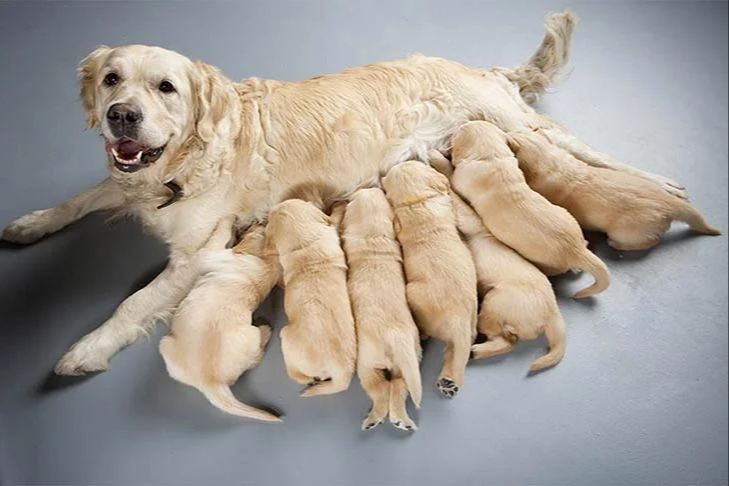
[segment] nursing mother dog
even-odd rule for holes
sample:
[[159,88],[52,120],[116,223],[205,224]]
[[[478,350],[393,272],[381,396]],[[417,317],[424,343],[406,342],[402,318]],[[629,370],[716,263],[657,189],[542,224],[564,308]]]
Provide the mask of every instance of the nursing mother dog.
[[94,211],[105,210],[134,215],[142,225],[169,245],[169,265],[148,286],[128,297],[105,323],[72,346],[56,365],[57,374],[75,375],[108,369],[109,360],[121,349],[147,334],[157,322],[166,320],[189,291],[197,275],[194,257],[221,219],[236,214],[239,226],[266,220],[270,208],[301,188],[324,187],[337,198],[371,183],[395,164],[414,158],[426,160],[428,149],[444,150],[451,135],[468,120],[489,120],[505,131],[552,129],[552,141],[587,163],[632,172],[683,198],[684,189],[667,179],[619,164],[586,146],[548,118],[535,112],[525,101],[541,94],[568,58],[575,17],[569,12],[548,16],[544,40],[528,63],[516,68],[474,69],[443,59],[416,56],[403,60],[348,69],[340,73],[294,82],[249,79],[235,84],[214,67],[162,48],[137,45],[97,48],[82,61],[79,71],[81,98],[89,127],[98,128],[105,141],[106,161],[110,174],[103,182],[54,208],[32,212],[11,223],[3,232],[3,239],[19,243],[31,243]]

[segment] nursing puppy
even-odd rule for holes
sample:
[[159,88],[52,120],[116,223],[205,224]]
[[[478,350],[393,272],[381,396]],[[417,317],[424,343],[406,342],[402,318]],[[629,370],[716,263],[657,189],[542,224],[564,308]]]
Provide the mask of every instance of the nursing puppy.
[[443,395],[453,398],[463,385],[464,373],[476,331],[477,293],[476,271],[469,250],[459,237],[449,193],[448,179],[421,162],[409,161],[392,168],[382,180],[388,200],[393,207],[395,216],[394,220],[396,236],[402,246],[407,284],[406,289],[408,301],[422,334],[447,342],[444,363],[436,385]]
[[198,389],[217,407],[230,414],[270,422],[280,422],[279,418],[269,413],[241,403],[232,394],[230,387],[243,373],[259,364],[271,334],[271,326],[252,326],[252,313],[267,296],[280,277],[275,252],[264,244],[264,230],[261,225],[249,230],[233,249],[223,249],[230,234],[230,226],[227,234],[213,237],[210,244],[200,253],[200,269],[204,274],[182,303],[172,322],[170,334],[161,340],[159,347],[169,373],[176,380]]
[[347,389],[355,368],[356,350],[355,328],[347,288],[347,265],[333,221],[313,205],[298,199],[291,199],[276,205],[270,213],[266,234],[275,245],[283,271],[285,291],[284,306],[289,323],[280,331],[282,350],[288,374],[296,382],[308,386],[302,393],[304,397],[336,393]]
[[[485,227],[476,212],[457,195],[451,193],[459,231],[465,238],[474,260],[478,281],[479,293],[484,294],[478,320],[478,331],[487,336],[488,342],[472,345],[473,358],[484,358],[509,352],[521,339],[536,339],[542,332],[546,335],[550,348],[549,352],[532,363],[529,370],[533,372],[556,365],[564,357],[566,330],[551,284],[544,274],[513,250],[496,239]],[[431,159],[431,165],[446,175],[450,169],[448,160]]]
[[570,270],[581,270],[590,272],[596,280],[593,285],[576,293],[575,298],[591,296],[607,289],[610,279],[607,267],[600,259],[588,250],[578,223],[566,210],[552,204],[542,196],[529,188],[515,158],[508,145],[505,133],[495,126],[487,122],[470,122],[462,127],[452,139],[452,153],[455,170],[452,179],[454,190],[469,201],[491,233],[503,243],[510,247],[535,264],[548,275],[560,274]]
[[542,134],[531,132],[514,132],[509,134],[509,144],[516,157],[530,187],[555,204],[567,209],[584,229],[600,231],[607,234],[609,244],[618,250],[643,250],[657,245],[674,220],[687,222],[692,230],[706,235],[719,235],[720,231],[708,224],[702,215],[685,200],[671,195],[663,190],[657,184],[635,175],[605,168],[592,167],[580,161],[566,151],[551,144]]
[[407,302],[401,251],[394,232],[392,210],[383,192],[377,188],[357,190],[346,208],[341,227],[343,244],[349,269],[348,285],[355,321],[358,347],[357,370],[362,386],[374,404],[362,425],[363,430],[375,427],[389,414],[390,422],[396,427],[406,430],[417,430],[416,425],[407,414],[406,403],[408,391],[417,408],[421,404],[422,388],[419,368],[420,346],[418,329],[412,318]]

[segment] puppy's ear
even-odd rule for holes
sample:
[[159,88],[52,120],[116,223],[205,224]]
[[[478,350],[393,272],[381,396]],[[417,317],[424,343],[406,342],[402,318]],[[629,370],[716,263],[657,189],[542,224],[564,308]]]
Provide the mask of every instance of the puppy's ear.
[[86,115],[87,128],[94,128],[98,122],[98,118],[96,112],[96,81],[99,69],[112,49],[106,46],[100,46],[84,58],[79,65],[77,73],[80,86],[80,96]]
[[508,146],[514,154],[517,154],[521,148],[521,145],[518,140],[519,134],[507,134],[506,137]]
[[396,213],[396,215],[393,218],[393,228],[396,234],[399,234],[402,228],[400,223],[399,218]]
[[436,183],[435,183],[434,187],[439,193],[446,194],[450,193],[450,186],[448,178],[444,175],[434,169],[431,169],[434,174]]
[[195,113],[196,133],[203,142],[209,142],[215,135],[218,123],[226,116],[232,113],[232,108],[237,106],[237,94],[230,81],[222,75],[218,69],[200,61],[193,61],[195,68],[193,87],[195,99]]

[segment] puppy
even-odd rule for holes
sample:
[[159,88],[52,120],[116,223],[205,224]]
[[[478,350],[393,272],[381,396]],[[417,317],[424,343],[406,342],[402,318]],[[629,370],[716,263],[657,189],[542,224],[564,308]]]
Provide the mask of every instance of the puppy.
[[674,220],[687,222],[692,230],[706,235],[720,235],[720,231],[708,224],[702,215],[685,200],[671,195],[653,182],[632,174],[605,168],[593,167],[581,162],[566,151],[552,144],[541,134],[532,132],[515,132],[509,134],[509,145],[516,155],[527,182],[536,191],[555,204],[563,207],[571,213],[583,228],[607,233],[609,245],[619,250],[643,250],[657,245]]
[[454,397],[463,385],[464,373],[476,331],[477,293],[476,271],[469,250],[459,237],[449,193],[448,179],[421,162],[409,161],[393,167],[382,180],[387,198],[394,210],[394,225],[397,238],[402,246],[407,284],[406,289],[407,299],[423,336],[431,336],[446,342],[446,350],[444,364],[436,384],[441,393],[448,397]]
[[362,386],[373,402],[372,409],[362,424],[363,431],[377,426],[389,414],[392,425],[405,430],[417,430],[416,425],[407,414],[406,403],[408,391],[417,408],[421,404],[422,388],[419,368],[420,346],[418,329],[412,318],[407,302],[401,251],[394,232],[392,211],[382,189],[372,188],[356,191],[346,209],[342,223],[342,239],[348,265],[348,287],[355,319],[358,349],[357,370]]
[[280,276],[275,253],[264,245],[264,230],[261,225],[250,229],[233,249],[223,249],[231,230],[224,234],[218,229],[200,255],[201,270],[205,273],[182,303],[172,322],[170,334],[161,340],[159,348],[169,373],[176,380],[196,388],[204,394],[213,405],[230,414],[270,422],[281,421],[277,416],[238,402],[229,388],[244,372],[258,365],[271,334],[271,326],[264,325],[256,327],[252,325],[252,313],[267,296]]
[[270,214],[266,233],[276,247],[282,268],[285,289],[284,306],[289,323],[280,331],[282,350],[288,374],[295,382],[307,385],[301,396],[306,397],[340,392],[347,389],[354,371],[356,355],[356,342],[354,322],[347,289],[347,265],[333,221],[313,205],[298,199],[292,199],[283,202],[274,207]]
[[[544,274],[517,253],[496,239],[484,226],[478,214],[453,191],[451,195],[459,230],[465,238],[474,259],[478,281],[479,293],[484,294],[478,320],[478,331],[487,336],[488,342],[472,345],[473,358],[484,358],[506,353],[512,350],[517,341],[523,339],[536,339],[542,332],[546,335],[550,348],[549,352],[532,363],[529,370],[533,372],[556,365],[564,357],[565,349],[566,329],[551,284]],[[450,163],[441,157],[437,160],[431,157],[431,165],[445,175],[449,173]]]
[[453,163],[455,167],[452,179],[453,186],[457,193],[469,201],[491,233],[503,243],[510,247],[535,264],[548,275],[560,274],[570,270],[585,270],[592,274],[595,280],[593,285],[576,293],[575,298],[590,296],[607,289],[610,279],[607,267],[600,259],[588,250],[578,223],[565,209],[552,204],[542,196],[529,188],[507,143],[506,134],[489,122],[468,122],[452,138]]

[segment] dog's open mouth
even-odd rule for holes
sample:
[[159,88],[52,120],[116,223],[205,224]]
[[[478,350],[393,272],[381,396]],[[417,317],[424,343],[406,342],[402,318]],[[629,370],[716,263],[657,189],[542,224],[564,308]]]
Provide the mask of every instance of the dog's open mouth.
[[107,143],[106,147],[107,151],[113,159],[114,165],[118,170],[128,173],[134,172],[143,168],[155,162],[161,156],[165,149],[166,145],[161,147],[153,148],[146,147],[131,139],[122,139],[114,143]]

